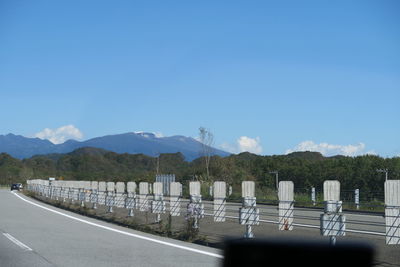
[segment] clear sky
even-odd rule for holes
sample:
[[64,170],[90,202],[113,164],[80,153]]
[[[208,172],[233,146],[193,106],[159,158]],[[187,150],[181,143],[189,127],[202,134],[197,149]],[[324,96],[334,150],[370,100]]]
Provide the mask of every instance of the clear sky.
[[264,155],[281,154],[299,150],[321,151],[326,155],[336,154],[355,155],[374,153],[385,157],[400,156],[400,1],[377,0],[373,1],[185,1],[56,1],[0,0],[0,134],[14,133],[30,137],[58,135],[59,140],[74,138],[83,140],[103,135],[139,131],[156,132],[163,136],[178,135],[197,137],[200,125],[208,128],[215,134],[215,146],[235,152],[246,150]]

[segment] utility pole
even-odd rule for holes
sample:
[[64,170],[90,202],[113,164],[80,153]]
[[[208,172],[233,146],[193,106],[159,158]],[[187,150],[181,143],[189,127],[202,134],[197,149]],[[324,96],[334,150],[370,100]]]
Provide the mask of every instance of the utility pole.
[[385,181],[389,180],[388,179],[388,169],[387,168],[385,169],[378,169],[375,171],[385,173]]
[[157,159],[156,172],[157,176],[159,173],[160,159],[160,154],[158,154]]
[[278,192],[279,188],[279,181],[278,177],[279,173],[277,170],[275,171],[268,172],[271,174],[275,174],[276,178],[276,188]]

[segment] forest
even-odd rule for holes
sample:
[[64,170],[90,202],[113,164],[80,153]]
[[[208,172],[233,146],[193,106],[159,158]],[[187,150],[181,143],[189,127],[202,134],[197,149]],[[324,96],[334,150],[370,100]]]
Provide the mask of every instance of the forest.
[[205,160],[202,156],[191,162],[185,161],[182,153],[162,154],[157,158],[139,154],[119,154],[100,149],[87,147],[65,154],[57,154],[41,155],[22,160],[16,159],[5,153],[0,154],[0,184],[4,185],[19,182],[24,182],[28,179],[38,178],[45,179],[49,177],[68,180],[128,181],[138,182],[143,181],[154,182],[156,173],[169,174],[175,174],[177,180],[184,184],[193,180],[198,180],[208,186],[214,181],[226,181],[237,192],[243,179],[256,181],[257,189],[263,191],[274,190],[276,186],[276,178],[272,171],[278,171],[279,180],[293,180],[296,192],[308,192],[311,187],[321,190],[324,180],[340,180],[342,190],[353,190],[357,187],[362,192],[368,192],[375,195],[382,195],[385,178],[385,174],[377,172],[378,169],[388,169],[389,179],[400,179],[400,157],[384,158],[373,155],[366,155],[354,157],[339,156],[325,157],[317,152],[296,152],[285,155],[262,156],[249,153],[243,153],[226,157],[212,156],[210,162],[208,176],[205,167]]

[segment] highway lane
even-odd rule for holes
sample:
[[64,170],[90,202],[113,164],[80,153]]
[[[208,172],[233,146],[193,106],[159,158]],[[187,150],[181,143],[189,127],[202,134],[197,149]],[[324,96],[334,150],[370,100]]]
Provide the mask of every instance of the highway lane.
[[23,248],[17,244],[9,239],[9,234],[4,232],[1,229],[0,242],[0,266],[34,266],[32,267],[39,266],[54,266],[32,250],[28,250]]
[[[0,190],[0,229],[2,233],[0,237],[0,258],[1,266],[178,266],[218,266],[221,262],[221,251],[211,248],[147,234],[82,216],[35,201],[20,194],[16,195],[7,190]],[[18,245],[18,242],[31,249],[30,250]],[[18,240],[14,242],[10,239]]]
[[[254,227],[256,237],[263,238],[292,238],[303,240],[319,240],[328,242],[327,237],[321,237],[319,233],[319,227],[312,228],[308,227],[295,227],[294,231],[278,231],[276,223],[264,223]],[[378,263],[386,264],[400,263],[398,250],[398,246],[388,246],[384,244],[384,236],[346,233],[346,237],[339,239],[339,242],[347,240],[364,241],[373,245],[376,249],[376,258]],[[200,223],[200,228],[201,234],[205,234],[209,237],[221,237],[225,236],[230,237],[240,237],[243,235],[244,227],[238,224],[237,219],[229,219],[224,223],[213,223],[212,217],[208,216]],[[19,240],[33,249],[34,254],[30,255],[31,258],[36,256],[35,261],[43,260],[52,264],[51,260],[58,255],[48,255],[40,250],[37,245],[33,246],[23,235],[18,235],[6,229]],[[118,266],[132,266],[143,264],[140,260],[138,264],[130,264],[130,262],[122,262],[118,259],[127,258],[126,253],[118,254],[112,253],[111,257],[116,257],[109,262],[107,257],[100,255],[99,256],[103,264],[94,264],[97,266],[103,266],[107,265]],[[93,222],[105,227],[109,226],[116,231],[121,228],[124,232],[128,231],[131,234],[137,233],[141,236],[149,236],[152,238],[159,238],[134,231],[130,231],[124,228],[89,219],[88,218],[60,210],[64,214],[59,216],[64,217],[70,215],[83,220]],[[380,216],[361,214],[355,214],[359,220],[381,220]],[[37,204],[53,210],[49,213],[54,213],[57,209],[39,202],[33,201],[29,198],[24,197],[25,201],[34,202],[31,205]],[[299,212],[310,212],[318,217],[318,215],[322,210],[295,209],[296,214]],[[99,250],[98,246],[107,247],[102,238],[102,242],[91,247],[89,245],[83,246],[84,249],[89,247],[90,249]],[[203,251],[214,253],[220,253],[219,251],[204,247],[197,246],[193,246],[196,249],[200,248]],[[89,258],[84,264],[80,265],[75,262],[59,266],[68,266],[74,264],[78,266],[91,266]],[[210,266],[217,265],[220,260],[217,258],[214,263],[200,262],[198,265]],[[170,262],[159,263],[159,259],[152,260],[152,264],[156,265],[175,265]],[[268,212],[276,212],[276,206],[260,205],[264,209],[269,209]],[[10,246],[19,247],[9,241],[0,239],[0,245],[5,242]],[[194,264],[190,260],[183,263],[179,262],[183,266]],[[137,257],[133,252],[127,255],[135,260]],[[9,266],[36,266],[31,264],[29,265],[18,264]],[[133,250],[129,246],[122,246],[128,248],[127,251],[132,252]],[[192,247],[192,245],[182,242],[177,243],[185,245]],[[2,225],[3,217],[0,217],[0,230]],[[277,218],[275,215],[270,218],[276,222]],[[237,214],[236,206],[231,214]],[[4,202],[0,193],[0,204]],[[105,247],[101,253],[108,253]],[[205,203],[208,208],[211,208],[210,203]],[[91,255],[99,254],[95,252],[91,252]],[[2,205],[0,211],[4,214]],[[79,236],[79,243],[83,242]],[[62,263],[66,259],[60,259]],[[159,252],[154,250],[158,256]],[[92,240],[91,235],[87,236]],[[151,264],[144,264],[145,267]],[[70,220],[80,222],[75,219]],[[160,238],[160,240],[170,240]],[[167,256],[166,261],[170,261]],[[75,242],[68,241],[70,244]],[[23,252],[28,255],[27,251]],[[77,258],[83,257],[78,255]],[[73,239],[78,238],[74,236]],[[0,256],[0,263],[2,258]],[[3,191],[9,194],[9,192]],[[241,206],[235,203],[235,205]],[[83,247],[79,245],[78,247]],[[115,252],[120,253],[120,251]],[[39,264],[38,266],[43,266]]]

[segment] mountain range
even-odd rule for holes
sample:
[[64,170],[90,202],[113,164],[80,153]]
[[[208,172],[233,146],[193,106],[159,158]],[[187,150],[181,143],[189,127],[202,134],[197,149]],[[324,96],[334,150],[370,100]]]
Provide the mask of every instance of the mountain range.
[[[152,133],[142,132],[131,132],[129,133],[103,136],[94,138],[84,141],[69,140],[61,144],[54,144],[50,141],[37,138],[31,138],[13,134],[0,135],[0,153],[4,152],[16,158],[22,159],[31,157],[35,155],[40,155],[56,153],[68,153],[79,148],[86,147],[90,147],[99,148],[118,153],[143,154],[154,157],[162,153],[174,153],[178,152],[182,153],[187,161],[191,161],[201,156],[202,146],[200,142],[193,138],[179,135],[167,137],[159,137]],[[212,149],[212,155],[229,156],[230,153],[214,148]]]

